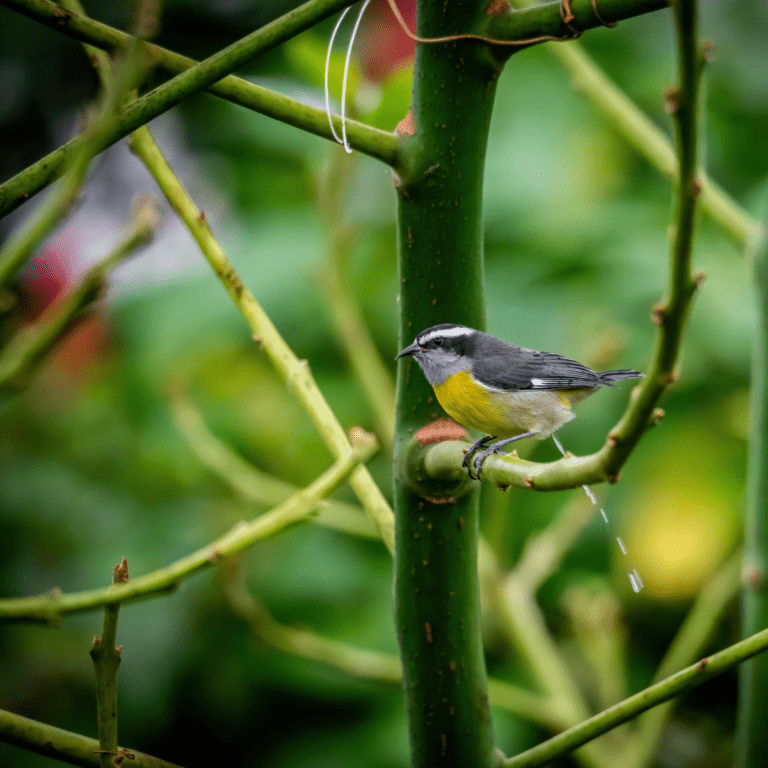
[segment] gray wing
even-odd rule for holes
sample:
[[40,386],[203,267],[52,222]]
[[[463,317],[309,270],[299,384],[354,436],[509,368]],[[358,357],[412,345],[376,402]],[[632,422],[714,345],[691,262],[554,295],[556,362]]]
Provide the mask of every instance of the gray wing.
[[577,361],[555,354],[531,350],[505,344],[485,350],[490,352],[474,363],[472,371],[475,377],[487,386],[503,390],[545,389],[568,389],[599,386],[603,384],[598,374]]

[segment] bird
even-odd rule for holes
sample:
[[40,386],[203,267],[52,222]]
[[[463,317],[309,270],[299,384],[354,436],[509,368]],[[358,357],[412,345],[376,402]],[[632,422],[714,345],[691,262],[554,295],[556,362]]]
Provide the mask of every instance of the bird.
[[[420,331],[413,343],[400,351],[395,360],[411,355],[418,363],[446,413],[461,425],[484,433],[466,452],[462,464],[471,478],[481,480],[482,462],[491,454],[502,453],[501,448],[514,441],[529,437],[543,439],[575,417],[571,407],[603,386],[612,386],[614,382],[644,377],[642,373],[629,369],[597,372],[576,361],[557,354],[524,348],[464,325],[444,323]],[[470,463],[474,455],[474,477]]]

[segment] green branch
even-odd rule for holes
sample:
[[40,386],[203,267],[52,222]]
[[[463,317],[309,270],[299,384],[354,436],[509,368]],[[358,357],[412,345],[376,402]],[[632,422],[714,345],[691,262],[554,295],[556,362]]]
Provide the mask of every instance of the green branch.
[[[753,256],[753,277],[757,302],[756,322],[754,331],[751,372],[750,424],[745,521],[745,548],[743,568],[742,614],[742,634],[747,635],[768,624],[768,476],[768,235],[755,244]],[[768,663],[764,657],[748,663],[741,670],[739,685],[738,731],[736,768],[756,768],[764,765],[768,757],[768,730],[765,726],[765,709],[768,698]]]
[[[235,76],[231,75],[205,88],[207,92],[239,105],[335,142],[325,112]],[[134,39],[131,35],[89,18],[81,12],[72,11],[67,25],[60,25],[61,7],[48,0],[0,0],[0,5],[5,5],[53,29],[80,41],[110,52],[126,45]],[[350,146],[362,153],[376,158],[389,165],[395,165],[398,141],[394,134],[371,127],[357,121],[347,119],[346,129]],[[175,75],[187,70],[196,64],[194,60],[154,44],[147,44],[146,48],[152,61],[158,68]],[[332,115],[337,133],[341,134],[341,117]],[[339,8],[351,4],[354,0],[338,4]]]
[[357,466],[370,458],[377,448],[375,439],[359,430],[354,448],[306,488],[298,492],[281,505],[251,521],[239,523],[226,534],[208,545],[166,567],[111,588],[62,595],[57,589],[48,594],[32,597],[0,600],[0,620],[51,622],[65,615],[93,610],[104,606],[124,603],[174,591],[182,581],[201,570],[214,565],[223,557],[237,554],[251,547],[255,542],[276,534],[295,524],[304,520],[316,510],[322,499],[329,495],[344,482]]
[[[126,106],[117,116],[93,149],[96,154],[178,104],[192,94],[205,89],[256,57],[266,52],[350,4],[352,0],[312,0],[218,52],[206,60],[187,69],[182,73]],[[61,176],[66,164],[84,141],[77,137],[25,169],[0,186],[0,218],[10,212]],[[75,16],[72,12],[59,7],[57,21],[63,27],[67,27]]]
[[19,332],[0,353],[0,393],[15,393],[25,388],[34,372],[47,355],[83,316],[84,312],[98,300],[105,286],[107,276],[114,267],[151,241],[159,225],[159,215],[155,201],[150,198],[141,198],[135,206],[127,226],[128,230],[124,238],[104,259],[89,270],[62,303],[54,305],[39,321]]
[[[201,463],[233,489],[243,500],[251,504],[277,505],[297,491],[296,487],[262,471],[247,462],[235,451],[212,434],[206,425],[201,414],[182,391],[179,384],[167,387],[173,419],[187,444]],[[361,507],[334,500],[323,500],[316,516],[311,516],[311,521],[334,530],[361,537],[380,539],[380,535],[374,524],[365,514]]]
[[[171,169],[146,127],[142,127],[131,136],[130,149],[140,158],[154,178],[171,206],[185,224],[237,308],[249,324],[256,341],[267,353],[276,369],[282,374],[306,410],[332,454],[338,459],[346,457],[351,450],[348,438],[338,420],[317,386],[306,363],[297,358],[255,298],[252,292],[245,286],[210,229],[203,212],[199,210]],[[367,469],[361,466],[352,473],[349,482],[369,516],[374,521],[389,552],[394,552],[394,523],[392,511]]]
[[[117,701],[117,678],[121,657],[122,646],[115,648],[118,612],[120,604],[105,605],[105,613],[101,638],[95,635],[90,653],[94,666],[96,681],[97,714],[101,768],[113,768],[117,763],[112,761],[118,754]],[[117,585],[127,583],[129,579],[125,556],[113,571],[113,588]]]
[[[225,568],[225,593],[232,610],[248,623],[255,636],[264,642],[286,653],[328,665],[358,678],[401,684],[402,668],[398,656],[362,648],[324,637],[308,629],[290,627],[277,622],[262,603],[254,598],[245,585],[240,568],[232,574]],[[488,680],[491,704],[519,716],[548,728],[554,727],[558,720],[556,703],[539,694],[497,679]]]
[[768,629],[711,656],[705,658],[661,682],[646,689],[538,746],[505,761],[504,768],[534,768],[545,765],[635,717],[645,711],[698,686],[748,659],[768,649]]
[[[701,655],[738,591],[740,583],[742,553],[737,551],[711,578],[701,591],[668,649],[654,677],[654,681],[660,681],[682,668]],[[631,757],[624,763],[630,768],[646,768],[653,755],[674,701],[670,700],[654,708],[638,719],[638,728],[635,733],[633,749],[629,750]]]
[[[550,2],[526,8],[522,10],[513,10],[499,14],[488,14],[482,32],[491,38],[514,41],[540,37],[547,37],[568,40],[587,30],[659,10],[669,6],[668,0],[597,0],[595,4],[590,0],[572,0],[565,8],[561,2]],[[504,55],[511,55],[515,49],[507,48]],[[566,8],[570,8],[571,16],[566,16]],[[595,12],[595,6],[599,11],[599,17]]]
[[[30,719],[4,710],[0,710],[0,741],[14,745],[49,758],[88,768],[100,768],[99,742],[95,739],[87,737]],[[177,765],[132,749],[127,751],[130,762],[124,762],[123,765],[129,765],[133,768],[181,768]]]

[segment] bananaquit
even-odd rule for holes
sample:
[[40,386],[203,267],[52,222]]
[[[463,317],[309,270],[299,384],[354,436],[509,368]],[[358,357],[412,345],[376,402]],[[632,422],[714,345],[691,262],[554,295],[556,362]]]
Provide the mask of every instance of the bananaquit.
[[468,327],[454,324],[440,324],[422,331],[411,345],[402,350],[396,357],[412,356],[418,362],[444,410],[458,423],[486,434],[471,445],[462,462],[471,478],[470,459],[490,441],[498,440],[478,453],[474,461],[476,479],[480,479],[482,462],[492,453],[502,453],[501,446],[526,437],[546,438],[562,425],[575,417],[570,407],[601,387],[610,386],[616,381],[643,377],[642,373],[632,370],[594,371],[580,363],[556,354],[522,348]]

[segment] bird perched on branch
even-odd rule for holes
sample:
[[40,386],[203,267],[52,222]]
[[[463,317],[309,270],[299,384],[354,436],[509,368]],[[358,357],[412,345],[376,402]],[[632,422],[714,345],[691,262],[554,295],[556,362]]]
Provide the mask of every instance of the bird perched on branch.
[[526,437],[546,438],[561,426],[575,417],[570,407],[598,389],[618,381],[643,377],[643,373],[627,369],[597,372],[578,362],[556,354],[523,348],[468,327],[454,324],[439,324],[419,333],[413,343],[402,350],[396,359],[411,355],[418,362],[444,410],[461,425],[486,434],[471,445],[461,464],[472,478],[470,462],[474,455],[475,478],[480,479],[482,463],[492,453],[500,453],[503,446]]

